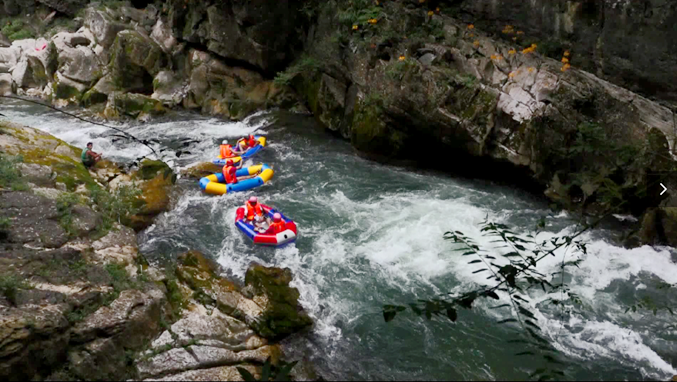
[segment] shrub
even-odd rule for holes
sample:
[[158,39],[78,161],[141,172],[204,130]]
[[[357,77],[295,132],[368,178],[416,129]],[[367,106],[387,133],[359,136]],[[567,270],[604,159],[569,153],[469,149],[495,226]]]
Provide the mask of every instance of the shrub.
[[321,66],[320,62],[316,58],[305,56],[284,71],[278,73],[274,80],[275,85],[284,86],[289,85],[294,78],[299,74],[306,72],[314,73],[318,71]]
[[11,157],[0,155],[0,188],[8,188],[17,191],[27,190],[28,188],[26,182],[22,179],[20,171],[16,168],[16,164],[23,161],[21,157]]

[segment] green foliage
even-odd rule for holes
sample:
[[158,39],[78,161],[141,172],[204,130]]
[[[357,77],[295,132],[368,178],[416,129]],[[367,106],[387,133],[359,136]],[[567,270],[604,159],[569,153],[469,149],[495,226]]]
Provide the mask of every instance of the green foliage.
[[339,9],[337,16],[340,23],[351,28],[352,25],[365,26],[369,25],[368,20],[373,19],[380,19],[382,15],[382,8],[374,5],[373,1],[365,0],[356,0],[340,4],[343,5],[349,5],[345,8]]
[[465,75],[462,75],[460,79],[462,84],[467,88],[475,88],[477,85],[477,79],[474,75],[470,75],[469,74]]
[[576,139],[569,149],[569,156],[585,154],[592,154],[596,155],[606,148],[607,138],[603,127],[595,123],[584,122],[579,125],[577,131]]
[[389,63],[385,70],[386,75],[391,78],[395,80],[401,81],[407,73],[417,67],[417,64],[414,62],[415,60],[408,58],[404,60],[400,61],[400,60]]
[[135,288],[138,286],[135,281],[130,278],[124,266],[114,263],[105,264],[105,268],[111,278],[113,289],[118,293],[124,290],[129,289]]
[[19,278],[14,275],[10,274],[4,274],[0,276],[0,292],[7,300],[13,304],[17,303],[16,302],[16,296],[19,289],[30,289],[31,287],[23,278]]
[[35,38],[35,32],[31,29],[30,25],[26,25],[22,20],[18,19],[12,19],[14,20],[5,21],[3,26],[1,29],[2,33],[11,41],[24,39],[31,38]]
[[165,281],[165,285],[167,289],[167,298],[175,314],[178,315],[184,307],[185,303],[184,299],[175,277],[173,274],[170,274]]
[[321,63],[316,59],[312,57],[308,56],[302,56],[296,63],[292,65],[282,72],[278,72],[274,80],[274,83],[279,86],[284,86],[289,85],[294,78],[298,75],[302,73],[316,73],[321,67]]
[[22,178],[20,171],[16,168],[16,164],[24,160],[20,157],[10,157],[0,154],[0,188],[8,188],[15,191],[24,191],[29,189],[26,183]]
[[57,201],[56,199],[57,210],[59,214],[59,220],[61,225],[66,231],[70,236],[77,236],[77,231],[74,226],[73,221],[72,209],[76,204],[81,204],[81,200],[78,194],[68,192],[64,192],[58,196]]
[[97,186],[90,188],[92,199],[97,206],[98,211],[101,215],[102,219],[103,230],[107,232],[116,222],[120,223],[133,215],[138,213],[141,209],[138,201],[142,191],[133,186],[124,185],[111,192],[109,192]]
[[293,368],[298,363],[296,361],[288,363],[280,361],[278,366],[272,366],[270,356],[265,362],[263,366],[260,379],[256,379],[250,372],[243,368],[237,366],[237,369],[244,381],[252,382],[257,381],[290,381],[289,374]]

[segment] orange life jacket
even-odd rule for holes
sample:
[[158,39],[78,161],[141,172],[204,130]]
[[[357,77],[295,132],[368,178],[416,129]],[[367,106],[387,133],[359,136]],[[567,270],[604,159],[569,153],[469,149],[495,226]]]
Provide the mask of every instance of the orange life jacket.
[[251,136],[248,141],[248,146],[250,147],[254,147],[259,142],[254,138],[256,137]]
[[247,200],[246,206],[247,218],[248,220],[252,220],[254,219],[256,215],[262,215],[263,213],[260,203],[258,203],[254,206],[248,201]]
[[225,178],[227,184],[234,184],[238,182],[237,180],[236,173],[237,169],[233,166],[224,166],[222,171]]
[[267,231],[267,233],[272,234],[276,234],[286,230],[286,224],[282,219],[280,222],[272,223]]
[[232,150],[230,145],[220,145],[220,152],[221,158],[228,158],[233,156]]

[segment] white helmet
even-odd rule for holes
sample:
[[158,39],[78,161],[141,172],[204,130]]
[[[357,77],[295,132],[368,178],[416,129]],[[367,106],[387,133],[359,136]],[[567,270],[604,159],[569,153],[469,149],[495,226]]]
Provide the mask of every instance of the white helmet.
[[223,140],[222,143],[224,145],[228,144],[228,141],[227,140]]

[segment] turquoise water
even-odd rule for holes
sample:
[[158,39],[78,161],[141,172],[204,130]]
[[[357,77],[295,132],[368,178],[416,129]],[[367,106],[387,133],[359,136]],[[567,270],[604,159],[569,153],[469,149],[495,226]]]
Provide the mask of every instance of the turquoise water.
[[[484,281],[441,235],[448,230],[460,230],[487,247],[490,240],[481,236],[477,225],[486,218],[508,224],[523,232],[531,228],[539,217],[549,214],[545,201],[520,190],[479,180],[455,179],[440,173],[386,166],[360,158],[349,145],[317,128],[311,118],[281,114],[257,116],[241,124],[183,114],[173,120],[125,128],[139,137],[159,139],[158,147],[180,147],[191,152],[171,161],[178,168],[212,158],[220,141],[256,131],[267,135],[271,145],[248,163],[268,163],[276,171],[272,182],[255,191],[217,197],[201,194],[194,180],[180,179],[172,211],[160,216],[154,225],[140,235],[142,252],[153,262],[168,262],[185,250],[196,249],[218,260],[232,277],[242,280],[249,262],[292,268],[303,305],[317,323],[310,333],[285,343],[290,356],[311,358],[326,379],[371,380],[525,379],[541,365],[537,359],[513,356],[521,350],[505,340],[518,337],[509,327],[495,324],[506,313],[488,309],[490,304],[482,301],[471,311],[460,311],[457,324],[442,320],[427,321],[406,313],[386,324],[379,310],[383,304],[403,304],[440,293],[466,290]],[[549,341],[560,350],[567,379],[619,380],[668,379],[677,372],[677,331],[665,327],[676,320],[665,313],[652,314],[623,312],[636,297],[653,291],[656,280],[677,283],[677,269],[671,249],[645,247],[628,250],[614,244],[613,224],[585,235],[590,250],[570,276],[572,290],[582,297],[583,307],[565,315],[542,302],[547,296],[532,295],[538,321]],[[256,195],[265,203],[275,206],[298,223],[300,237],[295,245],[280,249],[254,247],[237,231],[233,223],[236,208],[250,195]],[[122,141],[112,143],[110,132],[17,104],[3,112],[9,119],[45,130],[79,146],[91,139],[108,157],[127,161],[145,153],[145,149]],[[549,219],[545,237],[574,230],[574,222],[565,212]],[[542,270],[554,272],[563,254],[544,261]],[[658,302],[675,296],[655,291]]]

